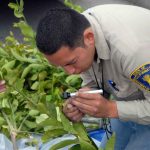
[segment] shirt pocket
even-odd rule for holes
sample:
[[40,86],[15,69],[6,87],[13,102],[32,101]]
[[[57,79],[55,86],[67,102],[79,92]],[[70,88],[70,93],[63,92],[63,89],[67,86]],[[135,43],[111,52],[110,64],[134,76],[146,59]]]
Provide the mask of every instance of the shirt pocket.
[[144,99],[144,97],[143,92],[138,89],[134,84],[135,83],[128,82],[122,83],[124,82],[116,82],[116,84],[115,89],[113,86],[109,85],[109,88],[111,92],[115,99],[116,98],[118,100],[122,100],[129,101],[139,99]]

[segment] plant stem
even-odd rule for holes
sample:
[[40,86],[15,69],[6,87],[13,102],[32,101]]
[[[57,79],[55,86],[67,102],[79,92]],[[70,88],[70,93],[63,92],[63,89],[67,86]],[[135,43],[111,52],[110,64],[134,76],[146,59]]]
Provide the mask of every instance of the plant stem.
[[37,132],[24,131],[19,131],[16,133],[22,133],[35,134],[41,136],[44,134]]
[[27,114],[24,118],[20,125],[18,129],[20,131],[25,121],[26,121],[29,116],[29,114]]
[[25,95],[25,94],[18,89],[13,86],[12,86],[14,89],[15,90],[21,95],[25,98],[35,106],[37,106],[36,103],[35,103],[31,100],[30,99],[30,98]]
[[11,109],[12,115],[12,120],[10,117],[10,119],[12,122],[13,127],[16,129],[17,129],[16,122],[16,121],[13,108],[11,103],[9,99],[8,98],[8,102]]
[[19,150],[17,149],[16,140],[16,135],[17,135],[14,131],[14,129],[9,119],[8,118],[8,117],[2,109],[0,110],[9,127],[10,137],[11,135],[11,140],[13,144],[13,150]]
[[10,134],[12,143],[13,143],[13,150],[18,150],[16,142],[16,133],[12,131]]
[[2,109],[0,110],[3,116],[7,123],[9,127],[9,131],[10,131],[14,128],[13,127],[9,119],[8,118],[8,117]]

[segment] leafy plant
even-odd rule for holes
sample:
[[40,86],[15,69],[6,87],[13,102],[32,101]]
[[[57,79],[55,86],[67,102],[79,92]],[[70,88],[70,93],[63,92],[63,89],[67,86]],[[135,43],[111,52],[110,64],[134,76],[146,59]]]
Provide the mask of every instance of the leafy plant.
[[64,4],[69,7],[75,10],[80,13],[83,12],[83,8],[79,5],[77,5],[73,4],[71,0],[64,0]]
[[78,149],[79,150],[96,150],[97,148],[93,142],[89,137],[82,123],[72,123],[66,118],[62,112],[62,108],[64,101],[61,96],[61,93],[68,90],[75,91],[77,86],[78,89],[81,83],[81,79],[75,76],[67,76],[64,71],[60,68],[56,68],[50,64],[48,62],[44,57],[37,49],[35,45],[35,33],[26,21],[25,17],[23,13],[23,0],[20,0],[20,4],[18,1],[15,3],[9,3],[9,7],[14,10],[14,15],[21,20],[13,26],[20,29],[24,37],[24,42],[20,43],[14,36],[14,35],[11,31],[8,37],[7,36],[4,43],[0,42],[0,80],[5,80],[6,84],[6,91],[1,93],[0,94],[0,124],[1,132],[3,133],[12,140],[14,150],[17,150],[16,139],[19,139],[23,137],[28,137],[33,134],[38,134],[42,135],[43,143],[49,140],[63,135],[68,133],[75,135],[76,138],[73,140],[67,140],[59,143],[53,146],[50,150],[56,150],[62,147],[73,144],[75,145],[70,148],[72,150]]
[[98,149],[101,150],[114,150],[114,146],[115,140],[116,139],[115,134],[113,134],[108,141],[105,148],[104,149],[100,148]]

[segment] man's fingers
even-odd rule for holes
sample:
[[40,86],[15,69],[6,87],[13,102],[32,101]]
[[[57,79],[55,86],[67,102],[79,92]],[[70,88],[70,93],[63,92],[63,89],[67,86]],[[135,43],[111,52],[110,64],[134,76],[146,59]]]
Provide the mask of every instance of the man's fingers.
[[89,91],[91,89],[89,87],[86,87],[79,89],[79,92]]
[[63,106],[63,109],[64,113],[71,113],[77,110],[77,107],[76,107],[71,104],[66,104],[64,108]]
[[76,122],[82,121],[81,120],[84,115],[78,108],[70,103],[72,101],[68,101],[68,103],[67,101],[64,107],[63,106],[63,111],[65,115],[69,118],[69,120]]
[[83,112],[82,109],[85,110],[87,110],[87,112],[92,111],[93,108],[90,104],[89,102],[89,104],[85,103],[75,100],[71,102],[73,103],[72,104],[78,108],[81,112]]
[[73,109],[73,105],[72,104],[68,104],[66,105],[67,109]]
[[68,112],[67,115],[69,118],[72,118],[77,115],[80,114],[79,110],[75,110],[74,112]]
[[81,121],[85,114],[81,113],[80,113],[76,116],[74,116],[72,121],[79,122]]
[[78,92],[77,97],[88,100],[100,99],[101,95],[96,93],[93,94],[91,93]]
[[78,102],[79,101],[74,101],[74,104],[77,108],[78,106],[79,111],[83,113],[84,114],[88,114],[88,115],[97,117],[97,115],[99,112],[100,111],[98,107],[95,106],[94,108],[93,106]]
[[81,120],[84,115],[83,113],[78,110],[75,111],[71,113],[68,113],[66,114],[69,119],[73,121],[78,122]]

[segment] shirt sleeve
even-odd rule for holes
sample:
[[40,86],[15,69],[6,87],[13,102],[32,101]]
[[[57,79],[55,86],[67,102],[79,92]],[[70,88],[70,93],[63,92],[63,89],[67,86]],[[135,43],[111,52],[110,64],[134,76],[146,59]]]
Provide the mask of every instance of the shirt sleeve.
[[124,75],[132,81],[140,91],[142,91],[145,98],[141,100],[141,99],[130,100],[126,101],[117,101],[117,106],[119,118],[122,120],[128,121],[132,121],[137,122],[137,123],[146,125],[150,124],[150,44],[149,46],[145,46],[139,50],[138,50],[125,56],[124,62],[122,62],[123,70]]
[[146,125],[150,124],[150,94],[146,93],[143,95],[145,95],[145,99],[141,100],[137,100],[139,99],[132,101],[119,101],[115,102],[117,103],[118,114],[120,119],[126,121],[132,121],[137,122],[137,123]]

